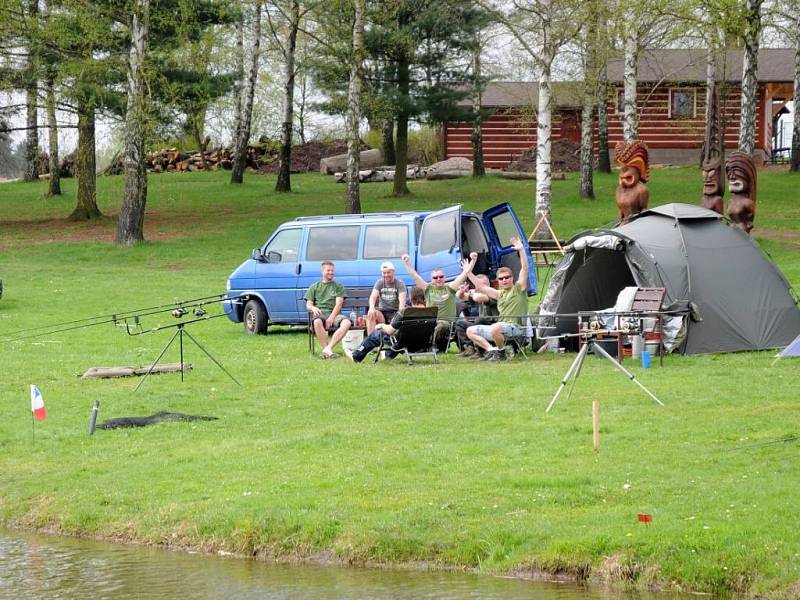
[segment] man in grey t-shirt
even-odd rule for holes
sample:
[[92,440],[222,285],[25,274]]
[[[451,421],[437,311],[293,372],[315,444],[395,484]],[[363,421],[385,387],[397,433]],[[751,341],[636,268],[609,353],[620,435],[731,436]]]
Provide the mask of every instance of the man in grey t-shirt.
[[367,334],[371,334],[378,323],[390,323],[395,313],[406,305],[407,292],[405,283],[396,277],[394,264],[386,260],[381,266],[381,278],[375,283],[369,299],[369,309],[366,322]]

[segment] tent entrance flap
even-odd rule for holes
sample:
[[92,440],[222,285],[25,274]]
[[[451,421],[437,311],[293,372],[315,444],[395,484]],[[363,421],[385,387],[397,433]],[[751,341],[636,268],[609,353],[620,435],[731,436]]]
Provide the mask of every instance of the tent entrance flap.
[[[572,273],[567,275],[568,279],[565,283],[558,309],[559,313],[565,314],[604,309],[615,306],[618,294],[626,287],[637,285],[627,263],[625,252],[594,248],[588,248],[584,251],[579,252],[571,269]],[[558,319],[558,335],[577,333],[577,317],[563,317]]]

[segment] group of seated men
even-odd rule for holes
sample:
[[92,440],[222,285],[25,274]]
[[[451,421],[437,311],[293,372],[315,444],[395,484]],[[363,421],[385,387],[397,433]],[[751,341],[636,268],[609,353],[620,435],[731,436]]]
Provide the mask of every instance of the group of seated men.
[[[370,351],[381,346],[385,336],[393,336],[400,327],[408,297],[413,308],[438,307],[437,320],[433,340],[438,351],[445,352],[450,342],[451,323],[453,324],[461,349],[460,356],[496,361],[506,360],[506,341],[524,336],[525,316],[528,312],[528,262],[522,242],[516,237],[510,240],[519,257],[520,271],[515,282],[511,268],[502,267],[497,270],[497,288],[492,287],[486,275],[473,273],[478,254],[472,253],[469,258],[461,261],[462,272],[452,281],[446,283],[444,270],[434,269],[431,273],[431,282],[426,282],[412,266],[408,254],[402,257],[403,265],[416,284],[408,290],[404,282],[396,277],[395,268],[391,261],[381,264],[381,278],[376,281],[370,296],[366,321],[367,337],[358,349],[353,352],[353,359],[360,363]],[[320,357],[325,359],[336,357],[334,349],[354,323],[341,313],[345,300],[345,288],[334,279],[336,266],[327,260],[321,266],[322,280],[313,284],[305,294],[306,306],[311,315],[314,333],[323,347]],[[475,303],[478,308],[478,318],[457,318],[457,301]]]

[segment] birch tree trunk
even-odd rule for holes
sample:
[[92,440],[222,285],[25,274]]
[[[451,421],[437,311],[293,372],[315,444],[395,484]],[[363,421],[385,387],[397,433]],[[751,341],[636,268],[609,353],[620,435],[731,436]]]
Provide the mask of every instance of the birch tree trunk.
[[481,53],[482,47],[478,34],[475,37],[475,48],[473,52],[473,81],[474,91],[472,100],[473,106],[473,117],[471,139],[473,162],[472,177],[485,177],[485,169],[483,151],[482,126],[482,95],[483,85],[481,67]]
[[365,0],[353,0],[353,7],[355,16],[352,35],[352,52],[348,93],[348,111],[347,118],[348,140],[347,172],[346,213],[361,213],[359,180],[360,160],[360,137],[359,133],[360,115],[360,103],[362,86],[364,51],[364,24]]
[[300,17],[300,6],[298,0],[291,0],[291,13],[289,33],[285,49],[285,66],[284,105],[284,116],[282,126],[282,133],[279,170],[275,188],[275,192],[291,192],[291,186],[290,178],[293,125],[293,113],[295,78],[295,56]]
[[[26,182],[37,181],[39,173],[38,164],[39,147],[38,126],[38,81],[37,76],[38,58],[37,41],[34,37],[35,33],[28,36],[27,60],[26,73],[26,136],[24,156],[25,160],[25,169],[23,178]],[[36,22],[38,17],[38,0],[27,0],[27,13],[30,23]]]
[[746,18],[745,43],[743,61],[741,100],[741,110],[738,149],[743,152],[752,155],[756,145],[756,131],[757,97],[758,85],[757,76],[759,41],[761,26],[761,16],[760,12],[762,0],[746,0],[747,13]]
[[95,146],[95,113],[94,98],[81,92],[76,98],[78,118],[78,141],[76,153],[75,168],[77,183],[77,200],[75,208],[67,219],[73,221],[81,221],[94,219],[102,216],[97,206],[96,199],[96,169]]
[[404,56],[397,64],[398,88],[401,104],[401,108],[397,115],[396,150],[395,173],[393,181],[393,196],[397,197],[409,195],[410,191],[407,186],[408,142],[408,127],[409,113],[405,107],[409,92],[410,83],[409,62]]
[[629,29],[625,36],[624,59],[624,108],[623,131],[624,141],[629,142],[638,138],[637,90],[638,76],[638,60],[639,50],[638,33],[635,29],[635,25],[629,24]]
[[597,79],[597,95],[596,102],[597,106],[598,138],[598,172],[611,173],[611,164],[608,145],[608,84],[607,63],[609,43],[608,36],[607,7],[605,2],[597,2],[595,14],[595,55]]
[[[795,69],[794,85],[793,104],[793,132],[791,146],[791,158],[790,171],[796,172],[800,172],[800,34],[798,34],[796,38]],[[800,17],[798,17],[796,31],[800,32]]]
[[594,199],[593,182],[593,133],[595,100],[593,90],[587,88],[584,93],[584,102],[582,110],[581,129],[580,181],[580,197],[588,199]]
[[238,129],[238,136],[235,143],[234,156],[231,177],[231,183],[243,184],[243,176],[246,160],[247,147],[250,139],[255,88],[257,82],[260,51],[261,25],[261,0],[255,0],[253,7],[253,37],[249,55],[250,63],[247,77],[241,98],[241,108],[240,125]]
[[136,0],[131,20],[130,31],[131,43],[128,59],[124,162],[125,176],[124,195],[117,225],[116,244],[128,246],[144,241],[143,229],[147,194],[147,176],[144,160],[144,150],[147,104],[146,90],[143,70],[144,66],[149,20],[150,0]]
[[49,147],[49,171],[50,175],[49,182],[48,196],[52,196],[61,195],[59,160],[58,129],[56,118],[56,104],[54,75],[51,73],[46,82],[46,105],[48,121]]
[[581,119],[580,173],[580,183],[579,196],[590,200],[594,198],[593,183],[593,148],[594,110],[596,103],[596,95],[595,84],[597,77],[597,67],[595,43],[591,32],[584,30],[583,38],[585,51],[584,60],[583,104]]
[[598,172],[607,173],[611,173],[611,164],[609,152],[608,133],[608,94],[607,75],[604,67],[601,75],[601,79],[598,83],[597,98],[598,142]]
[[[551,221],[552,207],[552,172],[551,168],[552,132],[552,109],[553,101],[551,83],[551,65],[556,51],[546,48],[542,52],[540,67],[538,98],[537,129],[536,191],[535,214],[536,224],[544,217]],[[548,227],[538,227],[536,238],[548,239],[550,234]]]

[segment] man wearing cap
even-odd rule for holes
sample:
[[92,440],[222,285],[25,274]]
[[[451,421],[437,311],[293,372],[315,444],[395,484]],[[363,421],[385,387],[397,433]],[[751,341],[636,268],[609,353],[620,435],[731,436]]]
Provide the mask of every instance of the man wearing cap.
[[366,320],[367,334],[371,334],[378,324],[390,323],[395,314],[406,305],[407,291],[405,283],[395,276],[395,267],[392,262],[386,261],[381,264],[381,278],[376,281],[369,299],[369,309]]

